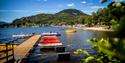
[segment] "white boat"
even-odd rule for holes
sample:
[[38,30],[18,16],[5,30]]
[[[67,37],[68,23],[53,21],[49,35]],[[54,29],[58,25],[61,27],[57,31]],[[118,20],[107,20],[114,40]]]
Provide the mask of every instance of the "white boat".
[[44,32],[40,34],[43,36],[60,36],[61,34],[54,32],[45,32],[47,33]]
[[20,34],[22,35],[12,35],[12,37],[20,38],[21,37],[27,37],[32,35],[24,34]]

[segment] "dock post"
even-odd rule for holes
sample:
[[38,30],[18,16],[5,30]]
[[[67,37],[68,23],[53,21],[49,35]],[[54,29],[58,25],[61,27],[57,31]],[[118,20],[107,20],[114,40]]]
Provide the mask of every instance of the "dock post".
[[12,44],[12,49],[13,59],[13,63],[15,61],[14,54],[14,44]]
[[6,44],[6,60],[8,63],[8,44]]

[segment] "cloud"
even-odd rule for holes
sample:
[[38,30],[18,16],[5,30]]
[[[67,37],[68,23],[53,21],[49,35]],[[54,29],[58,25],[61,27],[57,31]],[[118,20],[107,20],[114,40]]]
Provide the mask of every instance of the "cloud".
[[81,1],[82,4],[88,3],[85,1]]
[[68,6],[72,7],[70,6],[75,6],[75,4],[74,3],[70,3],[66,5]]
[[94,9],[105,8],[102,6],[92,6],[89,8]]

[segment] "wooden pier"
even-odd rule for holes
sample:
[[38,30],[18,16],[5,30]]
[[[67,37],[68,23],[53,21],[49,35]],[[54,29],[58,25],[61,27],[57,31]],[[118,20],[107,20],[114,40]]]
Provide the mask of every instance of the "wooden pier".
[[[1,55],[3,56],[7,56],[5,58],[7,59],[2,60],[0,61],[0,63],[2,62],[1,61],[3,62],[2,63],[21,63],[25,62],[25,59],[26,61],[28,54],[29,56],[29,53],[33,48],[36,43],[37,41],[38,43],[39,38],[40,40],[41,35],[34,35],[32,36],[28,39],[20,44],[21,45],[16,45],[16,46],[15,48],[13,44],[12,47],[12,51],[7,52],[5,55]],[[53,49],[57,52],[56,53],[64,52],[62,53],[64,53],[65,51],[65,47],[58,47],[62,45],[62,44],[60,41],[56,43],[49,43],[41,44],[41,46],[47,48],[47,47],[51,47],[52,45],[52,47],[59,46]],[[64,57],[64,54],[63,54],[62,55],[62,57],[60,53],[59,55],[59,59],[61,56],[61,58]],[[8,48],[8,44],[6,44],[6,48],[4,49],[9,50]],[[12,57],[13,58],[10,58],[9,60],[10,53]],[[8,62],[11,60],[12,59],[12,62]],[[0,57],[1,60],[3,58]],[[70,57],[68,56],[66,56],[66,57]]]
[[23,59],[27,56],[29,51],[31,50],[34,45],[39,39],[41,36],[39,35],[35,35],[33,36],[27,40],[23,42],[23,43],[19,45],[15,48],[14,49],[14,56],[17,61],[18,59],[18,63],[20,63],[22,60]]

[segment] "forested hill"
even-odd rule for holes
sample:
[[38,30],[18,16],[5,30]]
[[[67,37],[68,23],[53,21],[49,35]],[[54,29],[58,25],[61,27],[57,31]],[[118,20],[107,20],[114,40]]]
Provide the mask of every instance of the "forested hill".
[[15,19],[12,24],[14,24],[16,26],[26,26],[41,25],[51,25],[49,24],[53,25],[57,25],[68,24],[73,24],[77,22],[79,17],[82,16],[88,16],[88,15],[79,10],[75,9],[66,9],[64,10],[63,10],[57,13],[53,14],[39,14],[27,17],[23,17],[18,19]]

